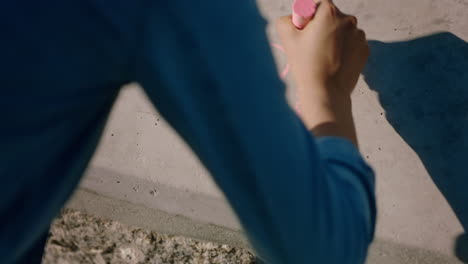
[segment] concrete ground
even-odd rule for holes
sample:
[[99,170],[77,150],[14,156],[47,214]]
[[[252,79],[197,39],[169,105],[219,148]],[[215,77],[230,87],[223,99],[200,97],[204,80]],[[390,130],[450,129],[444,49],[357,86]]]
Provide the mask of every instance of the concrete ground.
[[[396,0],[334,0],[344,12],[355,14],[371,42],[371,57],[353,95],[353,107],[361,150],[377,173],[378,218],[376,239],[369,261],[373,263],[461,263],[454,255],[468,259],[466,231],[468,227],[468,165],[465,161],[468,156],[468,38],[468,0],[420,0],[416,1]],[[236,218],[206,171],[187,147],[164,121],[136,85],[131,85],[122,91],[114,109],[98,150],[78,192],[68,206],[122,222],[173,235],[183,235],[238,246],[248,246]],[[289,12],[291,0],[259,0],[260,9],[268,21]],[[267,30],[272,42],[278,42],[271,25]],[[294,84],[287,79],[291,99],[294,97]],[[276,54],[279,67],[286,62],[282,54]]]
[[[124,224],[117,221],[93,216],[80,211],[65,208],[56,219],[51,227],[44,257],[43,264],[72,264],[87,263],[104,264],[108,263],[117,264],[162,264],[166,263],[185,264],[256,264],[254,254],[241,247],[234,247],[229,245],[203,241],[181,236],[172,236],[161,234],[142,228]],[[395,245],[391,243],[379,241],[373,244],[368,260],[368,264],[392,264],[413,263],[436,264],[454,264],[459,262],[452,258],[424,250]]]

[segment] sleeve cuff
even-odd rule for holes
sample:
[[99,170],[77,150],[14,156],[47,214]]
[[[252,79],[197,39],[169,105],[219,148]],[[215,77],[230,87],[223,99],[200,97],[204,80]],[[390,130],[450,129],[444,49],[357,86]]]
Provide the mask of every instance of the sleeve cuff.
[[316,139],[316,143],[322,159],[328,163],[344,167],[353,172],[347,176],[354,175],[357,180],[361,183],[365,193],[365,196],[369,206],[370,227],[371,241],[374,235],[374,230],[376,219],[375,185],[375,176],[373,171],[371,168],[363,158],[357,147],[350,141],[344,138],[338,137],[321,137]]

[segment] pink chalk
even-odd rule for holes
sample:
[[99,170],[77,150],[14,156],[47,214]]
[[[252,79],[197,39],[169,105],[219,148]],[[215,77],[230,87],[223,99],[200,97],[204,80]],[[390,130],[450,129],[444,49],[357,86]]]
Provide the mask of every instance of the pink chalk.
[[293,4],[292,11],[292,21],[295,26],[299,29],[300,29],[304,28],[306,24],[310,21],[315,13],[317,7],[316,3],[312,0],[295,0]]

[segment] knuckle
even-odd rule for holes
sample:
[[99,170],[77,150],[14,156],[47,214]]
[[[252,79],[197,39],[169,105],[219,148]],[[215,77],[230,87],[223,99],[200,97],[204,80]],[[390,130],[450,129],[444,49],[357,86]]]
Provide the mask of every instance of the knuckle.
[[343,26],[350,28],[358,26],[357,25],[357,21],[356,17],[352,16],[347,16],[343,18],[342,21]]
[[367,39],[366,38],[366,34],[362,29],[358,29],[357,33],[359,38],[363,40]]
[[329,16],[335,16],[337,12],[337,9],[335,5],[333,4],[328,0],[325,0],[320,3],[320,7],[318,8],[322,8],[324,13]]
[[333,16],[335,16],[337,12],[337,10],[335,6],[331,4],[330,3],[327,7],[327,14]]

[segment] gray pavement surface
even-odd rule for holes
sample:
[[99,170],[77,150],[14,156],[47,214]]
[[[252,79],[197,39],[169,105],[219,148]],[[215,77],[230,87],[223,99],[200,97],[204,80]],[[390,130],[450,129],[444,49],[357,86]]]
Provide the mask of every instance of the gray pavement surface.
[[[60,215],[56,218],[51,228],[45,255],[43,259],[43,264],[72,264],[85,263],[106,264],[110,263],[121,264],[159,264],[168,263],[183,264],[187,263],[194,264],[255,264],[255,258],[253,254],[244,248],[197,240],[185,237],[160,234],[153,231],[124,224],[117,221],[94,216],[80,211],[65,208]],[[377,241],[372,247],[369,255],[368,264],[411,264],[415,263],[434,264],[455,264],[459,262],[449,257],[419,249],[415,249],[392,244],[393,243]]]

